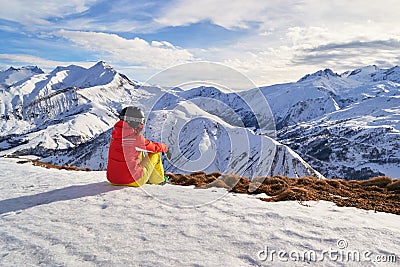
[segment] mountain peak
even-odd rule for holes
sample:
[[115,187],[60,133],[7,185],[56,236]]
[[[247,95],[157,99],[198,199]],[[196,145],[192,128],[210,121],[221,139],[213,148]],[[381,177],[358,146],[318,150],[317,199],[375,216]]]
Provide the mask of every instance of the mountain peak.
[[94,69],[104,69],[113,70],[111,71],[116,72],[113,67],[106,63],[105,61],[101,60],[100,61],[96,63],[96,64],[89,68],[93,70]]
[[331,70],[332,69],[327,68],[326,69],[317,71],[317,72],[310,74],[308,74],[302,77],[298,82],[300,82],[311,79],[320,77],[324,77],[328,78],[333,77],[340,77],[340,75],[339,75]]
[[359,74],[370,75],[379,71],[380,69],[375,65],[370,65],[365,67],[359,68],[358,68],[350,72],[346,72],[350,74],[344,76],[348,77],[353,76]]
[[11,67],[6,70],[2,71],[0,71],[0,85],[5,86],[9,86],[17,82],[28,78],[35,75],[44,73],[42,69],[41,69],[36,66],[27,66],[16,68],[11,66]]
[[17,68],[16,68],[12,66],[5,71],[7,72],[16,72],[25,71],[29,71],[36,74],[43,74],[44,72],[43,70],[36,66],[25,66]]
[[388,69],[382,69],[378,67],[375,65],[370,65],[368,66],[356,69],[352,71],[348,71],[341,74],[341,77],[354,79],[355,80],[365,82],[372,82],[383,81],[387,80],[388,81],[392,81],[396,82],[400,81],[400,67],[398,66],[392,67]]

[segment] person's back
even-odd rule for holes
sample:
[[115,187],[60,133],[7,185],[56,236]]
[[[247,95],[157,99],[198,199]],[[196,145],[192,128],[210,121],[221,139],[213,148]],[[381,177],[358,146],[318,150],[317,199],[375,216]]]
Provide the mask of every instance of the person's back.
[[[108,155],[107,178],[111,184],[120,185],[140,186],[147,182],[158,184],[164,182],[164,171],[162,165],[160,152],[165,152],[169,149],[165,144],[153,142],[146,139],[141,133],[144,125],[145,119],[143,112],[139,108],[133,107],[127,107],[122,110],[119,117],[120,119],[114,126]],[[147,157],[143,151],[148,152]]]

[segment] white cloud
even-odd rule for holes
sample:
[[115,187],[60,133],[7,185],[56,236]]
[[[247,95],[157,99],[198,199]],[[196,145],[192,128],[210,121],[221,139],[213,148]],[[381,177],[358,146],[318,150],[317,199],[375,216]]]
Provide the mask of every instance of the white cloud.
[[303,27],[335,26],[336,25],[357,24],[367,29],[368,25],[362,25],[368,22],[379,23],[383,23],[393,26],[387,28],[388,31],[393,31],[400,22],[400,18],[397,13],[400,8],[400,2],[397,0],[382,0],[378,3],[373,0],[356,0],[352,1],[344,0],[327,1],[313,0],[294,0],[271,1],[249,0],[245,1],[239,0],[200,0],[196,1],[176,0],[164,7],[156,18],[156,21],[166,26],[179,26],[186,25],[203,21],[209,21],[215,24],[229,29],[242,28],[250,28],[255,25],[265,33],[272,29],[277,30],[296,26]]
[[152,41],[151,44],[151,46],[158,47],[163,47],[170,48],[174,49],[176,47],[169,42],[165,41]]
[[[398,25],[399,20],[398,11],[400,8],[400,2],[396,0],[382,0],[378,2],[373,0],[355,0],[351,1],[343,0],[328,1],[312,0],[308,0],[299,6],[299,11],[306,26],[311,26],[309,25],[318,26],[316,25],[328,26],[332,24],[338,25],[350,23],[351,24],[357,24],[366,28],[371,25],[363,25],[370,21],[370,22],[390,24],[393,26]],[[388,28],[389,32],[392,29]]]
[[[324,68],[331,68],[335,71],[339,72],[372,64],[376,64],[382,67],[399,64],[400,45],[400,17],[398,13],[400,2],[393,0],[383,0],[379,2],[364,0],[346,1],[342,0],[334,1],[324,1],[310,0],[293,3],[279,1],[279,4],[265,3],[271,1],[240,1],[232,0],[232,6],[226,1],[205,1],[193,3],[182,1],[175,2],[159,20],[166,25],[184,25],[206,20],[229,29],[250,27],[252,22],[257,22],[255,27],[248,29],[249,33],[233,42],[229,46],[192,50],[195,55],[205,60],[213,60],[234,67],[248,75],[259,85],[270,84],[281,82],[295,81],[307,73]],[[239,2],[243,5],[240,9]]]
[[67,29],[73,31],[85,31],[108,32],[149,32],[155,28],[154,23],[144,23],[139,21],[131,20],[128,18],[122,18],[118,15],[113,19],[111,16],[105,20],[106,19],[100,18],[86,17],[76,18],[68,20],[62,20],[55,22],[49,27],[41,27],[40,30],[50,30]]
[[[132,72],[140,70],[147,75],[169,66],[199,59],[223,63],[235,68],[245,73],[259,85],[298,80],[304,74],[328,67],[338,72],[371,64],[390,64],[399,65],[400,17],[398,13],[400,6],[399,0],[382,0],[378,2],[370,0],[338,0],[334,1],[302,0],[263,1],[259,0],[203,0],[193,1],[179,0],[160,3],[149,1],[139,2],[125,1],[114,4],[110,10],[95,17],[83,16],[79,18],[68,16],[88,9],[95,1],[59,1],[24,1],[20,0],[8,1],[1,0],[0,18],[16,21],[44,32],[35,35],[45,40],[52,40],[46,33],[54,31],[55,27],[66,29],[55,34],[71,41],[77,50],[86,49],[91,57],[105,60],[114,66],[130,66],[135,68]],[[164,27],[187,25],[203,21],[207,21],[236,32],[237,39],[230,38],[228,46],[224,41],[224,46],[202,45],[197,48],[186,49],[176,46],[173,37],[167,41],[155,40],[149,42],[139,38],[127,39],[108,32],[150,32],[156,37],[158,33],[150,31]],[[3,30],[13,30],[8,26],[2,25]],[[43,59],[43,63],[49,65],[54,63]],[[33,57],[31,62],[37,62],[41,59]],[[48,20],[49,17],[65,19]],[[207,33],[202,32],[205,39],[207,39]],[[173,27],[168,29],[173,33]],[[221,33],[221,39],[226,37]]]
[[32,1],[16,0],[11,1],[5,0],[0,0],[0,18],[21,23],[28,26],[41,25],[46,25],[50,24],[47,19],[48,17],[57,18],[68,16],[68,15],[86,11],[90,5],[96,2],[96,0],[72,0],[68,1],[62,0],[51,0],[53,1],[41,0]]
[[106,61],[115,62],[121,62],[134,65],[143,65],[159,69],[190,61],[194,59],[193,55],[187,50],[174,46],[170,43],[162,41],[154,41],[151,43],[137,37],[133,39],[125,39],[115,34],[111,34],[94,32],[72,31],[60,30],[54,34],[69,40],[78,46],[102,56]]
[[329,27],[314,26],[306,27],[292,27],[280,33],[276,33],[254,35],[250,38],[242,38],[229,46],[200,49],[191,51],[198,57],[224,63],[246,74],[259,86],[285,82],[291,82],[297,80],[306,74],[314,72],[320,69],[330,68],[339,73],[368,65],[376,64],[382,68],[399,65],[400,43],[399,35],[394,31],[385,31],[383,25],[371,23],[368,32],[359,24],[348,24],[340,30]]
[[291,82],[296,81],[306,73],[317,71],[314,66],[298,65],[300,64],[295,65],[291,62],[292,60],[294,51],[290,47],[284,46],[274,48],[270,48],[264,47],[265,50],[254,51],[233,55],[226,57],[222,55],[223,63],[242,72],[250,78],[256,85],[261,86],[269,85],[278,83]]
[[51,70],[58,66],[61,66],[76,65],[84,67],[89,67],[95,63],[91,62],[65,62],[50,60],[30,55],[24,54],[0,54],[0,61],[7,62],[12,63],[10,64],[27,65],[35,65],[43,69],[50,70]]
[[178,26],[191,24],[207,20],[215,24],[229,29],[238,28],[248,28],[252,22],[268,22],[272,23],[275,19],[283,21],[288,18],[278,15],[282,12],[285,13],[296,8],[296,4],[292,1],[286,1],[277,3],[276,1],[242,0],[205,0],[191,1],[179,0],[174,3],[169,4],[162,11],[156,21],[162,25],[171,26]]
[[[16,22],[21,25],[24,32],[36,33],[39,31],[54,31],[60,29],[91,31],[124,32],[131,32],[135,31],[146,32],[150,32],[159,27],[151,18],[149,14],[144,14],[143,9],[153,6],[145,1],[136,3],[131,1],[120,0],[112,2],[112,6],[105,6],[105,0],[102,4],[97,0],[73,0],[69,1],[59,0],[54,0],[50,1],[42,0],[31,1],[17,0],[10,1],[6,0],[0,0],[0,19]],[[13,32],[20,32],[21,28],[6,27],[0,24],[1,30]],[[90,10],[95,4],[99,4],[98,8],[103,10],[91,13],[84,13]],[[138,14],[147,17],[145,21],[136,18]]]

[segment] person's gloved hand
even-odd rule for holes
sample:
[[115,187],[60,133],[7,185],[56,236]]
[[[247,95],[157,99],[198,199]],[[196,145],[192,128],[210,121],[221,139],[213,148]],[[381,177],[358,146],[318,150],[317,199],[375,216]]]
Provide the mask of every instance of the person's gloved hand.
[[167,158],[170,159],[172,158],[172,155],[170,150],[169,150],[165,153]]
[[161,148],[161,152],[164,153],[168,151],[168,146],[166,144],[162,143],[160,144]]

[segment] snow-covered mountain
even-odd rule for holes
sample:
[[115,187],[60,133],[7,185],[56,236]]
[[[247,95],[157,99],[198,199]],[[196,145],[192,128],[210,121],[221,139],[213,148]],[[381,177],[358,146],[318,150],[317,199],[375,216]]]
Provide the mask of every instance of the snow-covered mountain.
[[[291,176],[312,175],[318,176],[317,170],[327,177],[341,177],[351,179],[363,179],[382,174],[398,178],[400,174],[400,114],[400,68],[381,69],[376,66],[369,66],[344,73],[339,75],[328,69],[306,75],[297,82],[281,84],[234,93],[228,93],[217,88],[201,86],[186,91],[179,88],[168,89],[140,84],[117,72],[103,61],[87,69],[77,66],[59,67],[47,74],[36,67],[12,68],[0,73],[2,98],[0,104],[1,117],[0,124],[0,146],[3,154],[27,155],[33,154],[53,163],[74,165],[105,170],[109,138],[118,113],[123,106],[134,105],[142,107],[150,117],[146,125],[146,135],[151,139],[169,143],[174,158],[164,161],[167,170],[172,172],[202,170],[239,172],[250,177],[257,175],[283,174]],[[303,161],[300,154],[313,168]]]
[[353,71],[349,71],[339,75],[328,69],[305,76],[295,83],[283,84],[261,88],[268,101],[275,116],[278,130],[278,140],[292,148],[300,154],[315,168],[328,177],[345,177],[349,179],[362,179],[383,174],[393,177],[400,177],[400,70],[398,66],[388,69],[380,69],[375,66],[368,66]]
[[[400,140],[400,95],[399,90],[400,68],[380,69],[376,66],[368,66],[355,70],[346,72],[340,75],[329,69],[321,70],[315,73],[306,75],[297,82],[281,84],[234,93],[224,93],[213,87],[199,87],[183,92],[180,96],[191,99],[200,99],[199,105],[210,113],[219,116],[233,125],[240,126],[240,123],[251,129],[257,128],[268,129],[264,133],[291,147],[317,170],[327,177],[337,177],[351,179],[364,179],[379,175],[387,175],[393,177],[400,177],[400,156],[399,152]],[[203,99],[210,99],[226,105],[229,109],[224,108],[219,105],[201,105],[209,102],[201,101]],[[222,112],[227,110],[233,110],[239,117],[235,119],[231,114]],[[256,118],[255,114],[266,114],[265,118]],[[268,100],[269,107],[265,106],[265,101],[259,101],[264,97]],[[273,125],[268,123],[270,118],[274,118]],[[277,132],[273,131],[275,124]]]
[[0,72],[0,89],[4,89],[14,84],[30,77],[37,74],[41,74],[44,73],[41,69],[36,66],[28,66],[19,68],[10,67],[9,69]]
[[[104,62],[99,62],[88,69],[77,66],[59,67],[49,73],[39,73],[29,76],[2,89],[1,114],[0,127],[1,131],[0,142],[1,153],[11,155],[35,155],[54,164],[65,164],[94,169],[105,169],[107,161],[107,153],[112,127],[117,120],[117,114],[124,106],[131,105],[139,106],[150,115],[145,131],[149,139],[166,142],[172,151],[172,158],[164,161],[167,171],[188,172],[200,170],[230,172],[249,176],[281,174],[295,177],[307,175],[322,177],[319,173],[312,168],[297,154],[288,147],[273,140],[273,120],[268,120],[271,116],[264,106],[255,111],[245,106],[238,96],[225,94],[214,88],[197,88],[187,91],[176,88],[167,90],[160,87],[143,86],[118,73]],[[229,112],[225,112],[214,103],[207,104],[211,99],[210,90],[220,103],[225,103]],[[268,136],[253,133],[256,128],[265,129]],[[207,101],[200,101],[199,96],[205,97]]]

